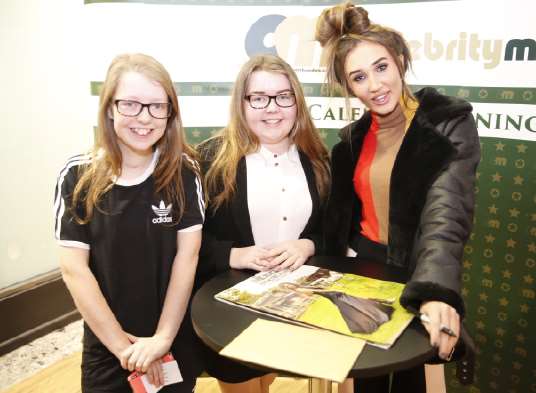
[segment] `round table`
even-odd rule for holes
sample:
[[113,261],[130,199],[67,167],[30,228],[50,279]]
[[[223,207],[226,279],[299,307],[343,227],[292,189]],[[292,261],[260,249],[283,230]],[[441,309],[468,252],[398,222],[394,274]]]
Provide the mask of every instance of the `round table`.
[[[208,281],[194,294],[192,304],[191,313],[194,329],[203,342],[212,349],[218,352],[235,338],[257,318],[280,321],[279,319],[221,302],[214,299],[214,295],[251,276],[256,272],[250,271],[227,270]],[[437,349],[430,345],[428,335],[421,323],[414,319],[397,340],[392,347],[387,350],[367,345],[356,361],[348,376],[353,377],[370,377],[387,374],[391,372],[409,368],[422,364],[437,354]],[[349,273],[390,281],[403,282],[407,281],[406,272],[402,269],[372,262],[360,261],[354,258],[338,257],[314,257],[309,260],[308,264],[321,267],[340,272]],[[249,365],[258,368],[262,366]],[[269,372],[278,370],[268,369]]]

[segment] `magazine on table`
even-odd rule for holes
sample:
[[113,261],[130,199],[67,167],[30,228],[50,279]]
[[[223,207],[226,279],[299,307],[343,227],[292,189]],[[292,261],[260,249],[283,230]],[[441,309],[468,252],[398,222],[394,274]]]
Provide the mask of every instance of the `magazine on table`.
[[400,305],[399,299],[405,284],[379,280],[367,277],[333,271],[308,265],[304,265],[293,271],[286,270],[261,272],[215,295],[217,300],[236,305],[297,323],[320,328],[363,339],[370,344],[388,349],[396,340],[411,321],[414,315],[407,311]]

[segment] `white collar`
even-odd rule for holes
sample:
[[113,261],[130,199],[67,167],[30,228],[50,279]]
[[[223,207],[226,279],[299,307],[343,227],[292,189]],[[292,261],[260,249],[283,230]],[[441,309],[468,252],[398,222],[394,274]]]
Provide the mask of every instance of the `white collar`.
[[122,186],[131,186],[140,184],[152,175],[158,161],[159,154],[159,150],[157,147],[153,153],[153,156],[149,165],[141,175],[136,178],[127,180],[120,178],[115,177],[111,180],[116,184]]
[[277,161],[288,159],[291,163],[299,163],[300,161],[298,150],[295,144],[289,146],[288,151],[283,153],[277,154],[272,152],[267,148],[263,145],[261,145],[259,150],[255,153],[252,153],[251,156],[256,156],[262,159],[266,163],[264,164],[270,165]]

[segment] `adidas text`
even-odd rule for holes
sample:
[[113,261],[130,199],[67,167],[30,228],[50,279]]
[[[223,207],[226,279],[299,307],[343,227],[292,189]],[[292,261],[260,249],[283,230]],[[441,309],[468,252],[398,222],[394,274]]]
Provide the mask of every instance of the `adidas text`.
[[172,217],[157,217],[159,218],[154,218],[152,219],[152,223],[156,224],[163,223],[171,223],[172,221]]

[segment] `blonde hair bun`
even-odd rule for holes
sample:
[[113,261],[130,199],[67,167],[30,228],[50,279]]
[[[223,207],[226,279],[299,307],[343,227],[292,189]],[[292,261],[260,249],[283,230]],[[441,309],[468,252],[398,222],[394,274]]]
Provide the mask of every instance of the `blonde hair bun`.
[[324,10],[317,21],[315,37],[320,43],[322,47],[345,35],[350,34],[360,35],[369,30],[371,23],[368,16],[368,12],[364,8],[356,6],[350,1],[346,2]]

